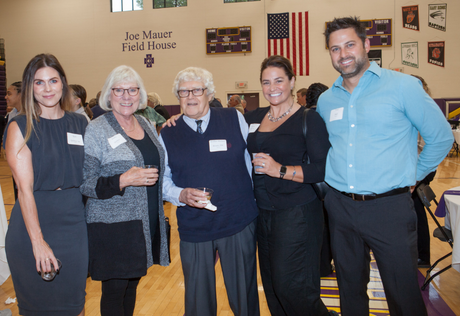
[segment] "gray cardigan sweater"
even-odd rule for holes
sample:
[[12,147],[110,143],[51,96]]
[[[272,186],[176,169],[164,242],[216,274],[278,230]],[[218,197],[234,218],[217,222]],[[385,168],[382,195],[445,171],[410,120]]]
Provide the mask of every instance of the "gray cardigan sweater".
[[[104,115],[90,122],[86,130],[84,141],[85,157],[83,176],[83,182],[80,188],[83,195],[89,197],[86,207],[86,215],[87,223],[115,223],[136,220],[142,220],[147,254],[147,268],[153,265],[152,249],[149,222],[147,195],[146,187],[128,186],[119,195],[115,195],[107,199],[99,199],[97,193],[97,185],[100,177],[111,177],[120,175],[134,166],[143,167],[144,161],[141,153],[121,127],[111,111]],[[157,133],[153,125],[141,116],[134,116],[157,148],[160,156],[160,174],[158,182],[159,188],[158,206],[159,210],[159,223],[161,240],[160,251],[160,265],[169,266],[169,257],[162,199],[162,185],[164,170],[164,150],[158,140]],[[113,148],[109,140],[118,134],[126,141]]]

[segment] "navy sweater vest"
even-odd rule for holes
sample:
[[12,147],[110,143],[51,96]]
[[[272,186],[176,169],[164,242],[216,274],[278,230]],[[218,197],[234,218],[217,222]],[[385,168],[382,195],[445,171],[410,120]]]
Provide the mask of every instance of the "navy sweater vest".
[[[204,134],[200,134],[191,129],[184,121],[182,117],[176,121],[176,127],[164,128],[161,133],[168,153],[168,159],[172,174],[172,179],[177,186],[184,188],[205,187],[213,189],[212,203],[217,206],[217,211],[213,212],[208,210],[195,208],[188,206],[178,207],[177,212],[178,228],[181,240],[188,242],[203,242],[231,236],[241,231],[258,216],[258,212],[253,193],[252,183],[245,164],[244,155],[246,144],[242,136],[236,111],[235,109],[219,108],[210,108],[211,114],[209,124]],[[210,140],[225,140],[227,144],[227,151],[210,152]]]

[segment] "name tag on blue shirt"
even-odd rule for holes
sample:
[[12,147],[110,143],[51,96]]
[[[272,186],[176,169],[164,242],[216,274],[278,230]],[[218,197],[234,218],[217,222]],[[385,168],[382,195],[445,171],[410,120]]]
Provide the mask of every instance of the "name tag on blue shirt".
[[330,116],[330,122],[337,120],[341,120],[343,117],[343,112],[344,108],[342,107],[340,108],[338,108],[331,111]]

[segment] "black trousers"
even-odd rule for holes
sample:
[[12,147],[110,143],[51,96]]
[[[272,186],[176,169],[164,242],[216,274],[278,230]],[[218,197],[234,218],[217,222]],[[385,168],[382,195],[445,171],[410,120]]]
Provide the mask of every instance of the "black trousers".
[[[418,257],[420,260],[430,263],[430,234],[426,211],[422,202],[418,196],[415,188],[412,194],[412,198],[414,203],[414,208],[416,212],[417,216],[417,237]],[[436,173],[436,170],[426,176],[419,184],[423,183],[427,185],[433,180]]]
[[322,204],[317,198],[307,204],[283,210],[269,210],[259,209],[259,214],[257,234],[260,270],[265,294],[270,311],[272,316],[318,316],[327,315],[328,311],[320,297],[320,256],[323,233],[323,213]]
[[180,241],[180,254],[184,276],[185,290],[185,316],[216,316],[217,310],[215,268],[216,251],[219,255],[230,307],[235,316],[256,316],[260,315],[259,308],[257,281],[256,242],[256,219],[240,232],[231,236],[211,241],[195,243]]
[[330,190],[325,199],[325,206],[328,211],[332,245],[340,296],[341,311],[343,316],[369,316],[369,298],[367,294],[367,286],[370,276],[370,250],[372,250],[381,276],[391,316],[426,316],[427,312],[423,301],[418,283],[417,271],[417,220],[410,194],[408,193],[366,201],[355,201],[334,190]]
[[132,316],[134,311],[136,299],[136,292],[140,279],[139,277],[134,279],[113,279],[102,281],[102,289],[101,304],[100,308],[101,312],[101,316]]

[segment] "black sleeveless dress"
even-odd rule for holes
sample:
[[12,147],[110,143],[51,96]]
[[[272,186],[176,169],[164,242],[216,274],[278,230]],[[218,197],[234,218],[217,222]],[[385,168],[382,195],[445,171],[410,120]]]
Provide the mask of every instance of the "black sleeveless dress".
[[[39,122],[35,122],[35,133],[33,132],[27,144],[32,154],[34,177],[34,194],[40,224],[44,239],[48,243],[55,255],[62,263],[62,269],[52,282],[43,281],[37,270],[30,239],[25,226],[20,206],[18,200],[12,211],[6,239],[6,252],[14,287],[18,300],[19,314],[26,316],[30,315],[37,316],[76,316],[84,309],[86,280],[88,268],[88,246],[84,206],[79,187],[82,181],[84,154],[83,139],[87,122],[85,117],[79,114],[66,112],[62,119],[52,120],[41,118]],[[18,125],[24,136],[26,128],[26,116],[20,115],[13,119]],[[80,144],[78,135],[82,136]]]

